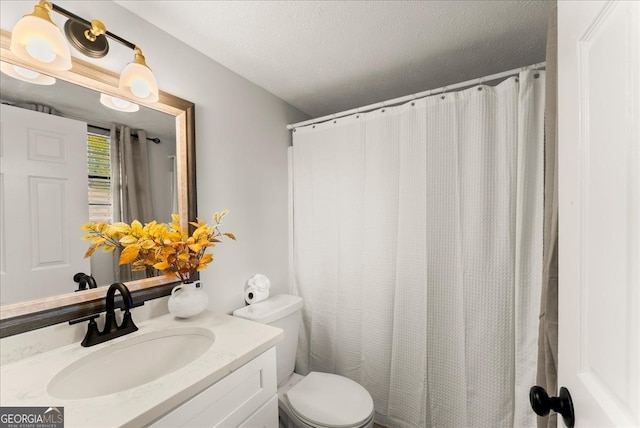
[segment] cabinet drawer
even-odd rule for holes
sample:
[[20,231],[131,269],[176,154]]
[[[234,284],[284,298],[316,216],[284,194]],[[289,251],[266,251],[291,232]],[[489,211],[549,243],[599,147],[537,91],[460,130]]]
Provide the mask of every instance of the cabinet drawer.
[[276,394],[256,412],[241,424],[238,428],[278,428],[279,424],[278,417],[278,396]]
[[192,398],[152,424],[151,427],[218,427],[222,428],[237,427],[250,416],[276,395],[277,391],[275,348],[272,348],[219,381],[201,393]]

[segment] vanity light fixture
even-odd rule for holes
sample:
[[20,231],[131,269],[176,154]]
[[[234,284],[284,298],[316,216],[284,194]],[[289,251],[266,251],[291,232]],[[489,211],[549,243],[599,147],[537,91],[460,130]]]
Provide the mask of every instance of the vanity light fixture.
[[9,76],[29,83],[41,85],[53,85],[56,81],[55,77],[48,76],[30,69],[29,69],[12,64],[2,61],[0,64],[0,71]]
[[40,0],[32,13],[21,18],[12,30],[10,49],[13,54],[28,63],[37,65],[46,69],[63,71],[71,69],[71,57],[69,48],[60,30],[51,19],[50,12],[52,11],[68,18],[64,26],[66,36],[70,44],[83,55],[93,58],[103,58],[109,51],[108,37],[135,51],[133,61],[127,65],[120,76],[119,87],[124,95],[149,102],[158,101],[159,93],[157,82],[147,63],[140,47],[108,31],[103,23],[98,20],[88,21],[57,5],[46,0]]
[[105,106],[111,109],[123,112],[135,112],[139,110],[139,105],[126,100],[115,97],[110,96],[106,94],[100,93],[100,102]]

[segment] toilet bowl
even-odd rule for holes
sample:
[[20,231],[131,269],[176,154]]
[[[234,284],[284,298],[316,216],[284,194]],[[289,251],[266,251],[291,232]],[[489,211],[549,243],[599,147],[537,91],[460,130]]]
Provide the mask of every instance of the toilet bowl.
[[282,426],[286,428],[323,428],[327,427],[354,428],[369,428],[373,426],[374,413],[372,400],[368,392],[359,384],[347,378],[332,374],[316,372],[312,372],[305,376],[293,373],[283,386],[278,387],[279,408],[284,415]]
[[373,427],[374,410],[373,401],[370,395],[363,386],[348,378],[330,373],[312,372],[305,376],[294,373],[295,357],[303,303],[301,297],[289,295],[276,295],[256,304],[237,309],[232,315],[275,326],[283,329],[285,338],[276,347],[276,355],[278,370],[278,396],[281,427],[288,428],[369,428]]

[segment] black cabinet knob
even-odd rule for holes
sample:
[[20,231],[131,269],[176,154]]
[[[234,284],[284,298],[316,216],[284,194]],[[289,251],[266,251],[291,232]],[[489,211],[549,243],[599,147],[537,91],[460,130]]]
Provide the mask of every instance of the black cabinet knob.
[[563,418],[565,425],[569,428],[573,428],[575,424],[575,418],[574,409],[570,393],[567,388],[563,387],[560,388],[560,392],[558,397],[549,397],[549,396],[544,388],[539,386],[533,386],[530,390],[530,394],[529,395],[531,406],[535,413],[541,416],[546,416],[552,410],[560,414]]

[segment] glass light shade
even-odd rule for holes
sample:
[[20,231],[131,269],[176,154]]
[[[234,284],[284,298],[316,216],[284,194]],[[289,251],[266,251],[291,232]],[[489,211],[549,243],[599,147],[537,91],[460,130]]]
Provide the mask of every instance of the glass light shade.
[[100,100],[101,104],[111,109],[124,112],[135,112],[139,110],[139,105],[119,98],[110,96],[105,94],[100,94]]
[[26,15],[15,25],[12,32],[10,48],[11,52],[21,59],[30,63],[39,65],[47,68],[51,70],[68,70],[72,67],[70,50],[62,33],[56,25],[51,21],[35,15]]
[[153,102],[158,101],[159,97],[158,95],[159,91],[157,82],[151,70],[145,65],[135,62],[127,64],[120,77],[119,84],[120,89],[130,96],[146,101]]
[[0,62],[0,71],[9,76],[29,83],[41,85],[52,85],[56,82],[55,78],[40,73],[26,68],[4,62]]

